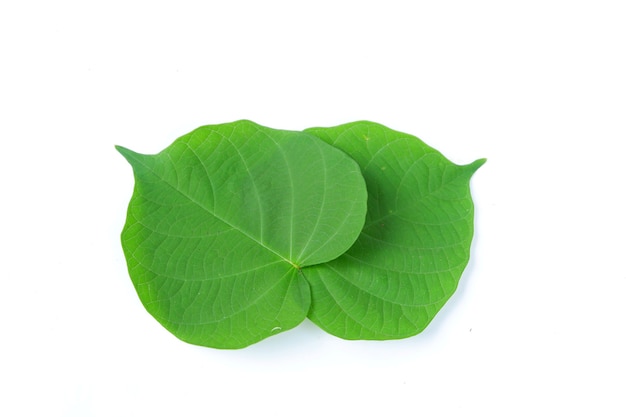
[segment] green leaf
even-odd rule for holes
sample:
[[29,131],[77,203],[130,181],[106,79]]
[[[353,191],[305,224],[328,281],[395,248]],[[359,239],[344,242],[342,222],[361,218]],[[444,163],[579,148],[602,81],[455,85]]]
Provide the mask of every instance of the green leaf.
[[331,128],[315,128],[306,130],[350,155],[360,166],[368,188],[368,211],[365,226],[356,243],[342,256],[331,262],[310,267],[302,270],[311,286],[312,304],[308,317],[327,332],[346,339],[396,339],[415,335],[424,329],[456,289],[461,275],[468,262],[473,230],[473,205],[469,190],[469,178],[484,163],[484,159],[465,166],[457,166],[415,137],[369,122],[358,122]]
[[202,127],[182,137],[158,155],[143,155],[118,147],[134,169],[136,184],[121,239],[131,278],[146,309],[176,336],[191,343],[221,348],[240,348],[297,325],[307,316],[328,332],[345,339],[395,339],[411,336],[423,330],[454,292],[467,262],[473,233],[473,205],[469,190],[470,177],[486,160],[459,167],[416,138],[367,121],[328,128],[315,128],[302,132],[275,130],[244,121],[227,124]]
[[158,155],[142,155],[121,147],[116,147],[132,166],[135,177],[135,185],[122,235],[122,244],[132,281],[145,308],[165,327],[179,338],[191,343],[220,348],[240,348],[297,325],[306,317],[310,307],[310,288],[303,274],[303,268],[333,260],[346,251],[356,240],[364,224],[367,195],[364,181],[357,163],[342,152],[307,133],[268,129],[246,120],[233,123],[202,127],[180,138]]

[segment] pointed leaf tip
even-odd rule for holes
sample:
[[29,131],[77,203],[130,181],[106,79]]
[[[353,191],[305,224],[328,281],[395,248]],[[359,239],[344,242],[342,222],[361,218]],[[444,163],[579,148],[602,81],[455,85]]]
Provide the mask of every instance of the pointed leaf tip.
[[485,158],[481,158],[467,165],[467,166],[471,171],[473,173],[477,171],[480,167],[486,163],[487,159]]
[[116,150],[132,165],[132,161],[136,160],[137,158],[142,155],[129,149],[119,145],[115,145]]

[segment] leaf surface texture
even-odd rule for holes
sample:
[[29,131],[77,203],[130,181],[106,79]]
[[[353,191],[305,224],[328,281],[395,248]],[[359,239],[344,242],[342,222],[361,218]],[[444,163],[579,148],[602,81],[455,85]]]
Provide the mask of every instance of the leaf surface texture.
[[272,129],[244,120],[238,122],[201,127],[182,137],[157,155],[143,155],[122,147],[116,147],[133,167],[135,185],[122,235],[122,244],[132,281],[145,309],[173,334],[189,343],[218,348],[240,348],[299,325],[306,317],[331,334],[347,339],[399,339],[420,333],[452,295],[467,264],[473,232],[473,207],[468,181],[485,160],[462,166],[454,164],[416,137],[370,122],[357,122],[330,128],[314,128],[299,132]]
[[306,133],[270,129],[247,121],[202,127],[178,139],[169,147],[157,155],[142,155],[121,147],[117,148],[133,167],[135,186],[122,236],[123,247],[133,283],[146,309],[173,334],[190,343],[223,348],[240,348],[295,326],[305,318],[310,306],[310,290],[300,268],[329,261],[341,255],[353,244],[363,226],[366,208],[366,188],[357,164],[342,152]]
[[311,285],[312,307],[308,317],[329,333],[347,339],[396,339],[414,335],[422,331],[454,292],[469,258],[470,245],[473,234],[473,206],[469,189],[469,178],[486,160],[480,160],[465,166],[456,165],[414,136],[392,130],[373,122],[358,122],[331,128],[315,128],[306,130],[350,155],[360,166],[368,188],[368,211],[365,225],[356,243],[342,256],[331,262],[306,269],[305,273]]

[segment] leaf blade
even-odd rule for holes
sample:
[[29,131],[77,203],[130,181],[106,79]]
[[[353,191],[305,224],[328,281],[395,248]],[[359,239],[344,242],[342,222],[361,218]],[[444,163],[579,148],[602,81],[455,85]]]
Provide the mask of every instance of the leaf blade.
[[466,166],[452,164],[438,152],[414,137],[371,122],[356,122],[331,128],[315,128],[306,130],[352,156],[361,167],[368,189],[368,212],[364,229],[355,243],[344,255],[329,263],[305,269],[305,274],[311,286],[312,306],[308,318],[330,333],[346,339],[394,339],[412,336],[422,331],[430,322],[456,289],[462,273],[469,259],[469,250],[473,234],[473,205],[469,191],[469,178],[486,160],[479,160]]
[[[161,324],[181,339],[191,343],[220,348],[240,348],[297,325],[306,317],[310,302],[309,284],[298,271],[301,266],[335,259],[354,242],[364,222],[366,206],[365,184],[356,163],[343,153],[307,134],[269,129],[247,121],[202,127],[180,138],[158,155],[142,155],[121,147],[117,149],[132,165],[135,176],[135,186],[121,238],[132,281],[145,307]],[[319,180],[328,177],[340,177],[338,187]],[[332,232],[341,229],[341,240],[337,242]],[[305,158],[310,152],[319,155],[314,159]],[[320,159],[328,166],[316,166]]]

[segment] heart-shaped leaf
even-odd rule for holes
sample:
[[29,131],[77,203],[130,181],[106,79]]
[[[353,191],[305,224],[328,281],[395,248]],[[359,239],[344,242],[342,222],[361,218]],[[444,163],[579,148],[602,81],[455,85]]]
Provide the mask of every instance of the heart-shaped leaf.
[[302,271],[311,285],[312,303],[308,318],[330,333],[346,339],[396,339],[414,335],[423,330],[453,293],[468,262],[470,246],[473,234],[473,205],[469,190],[469,178],[486,160],[478,160],[469,165],[459,166],[450,162],[438,152],[413,136],[395,131],[371,122],[358,122],[331,128],[315,128],[305,130],[349,154],[360,166],[368,188],[368,211],[365,226],[356,243],[342,256],[331,262],[306,268]]
[[191,343],[222,348],[243,347],[298,324],[307,316],[328,332],[346,339],[395,339],[411,336],[423,330],[454,292],[467,262],[473,233],[473,205],[469,191],[469,179],[485,160],[462,166],[456,165],[415,137],[367,121],[328,128],[309,129],[304,133],[269,129],[245,120],[236,123],[203,127],[179,139],[158,155],[148,156],[117,147],[134,168],[136,184],[121,238],[131,277],[145,308],[176,336]]
[[118,146],[120,152],[132,166],[135,176],[135,186],[122,236],[122,243],[132,281],[144,306],[160,323],[178,337],[190,343],[221,348],[240,348],[297,325],[306,317],[310,307],[310,290],[301,268],[330,261],[344,253],[356,240],[364,223],[367,197],[365,184],[358,165],[344,153],[309,134],[270,129],[245,120],[233,123],[202,127],[178,139],[168,148],[156,155],[142,155]]

